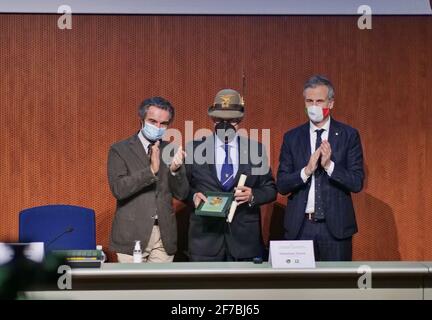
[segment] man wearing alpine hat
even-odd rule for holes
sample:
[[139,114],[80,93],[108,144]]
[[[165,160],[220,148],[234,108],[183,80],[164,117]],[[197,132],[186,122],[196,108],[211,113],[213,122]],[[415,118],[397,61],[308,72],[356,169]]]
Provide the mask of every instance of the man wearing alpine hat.
[[[238,204],[233,220],[230,224],[224,218],[203,216],[191,212],[189,230],[189,255],[191,261],[248,261],[262,257],[264,249],[261,230],[260,206],[275,200],[277,192],[274,180],[268,164],[266,153],[262,144],[239,135],[237,132],[244,115],[244,100],[237,91],[230,89],[223,89],[217,93],[212,106],[208,109],[208,113],[213,123],[215,133],[199,141],[195,141],[187,147],[188,157],[193,156],[192,160],[186,160],[186,169],[190,187],[189,198],[196,209],[202,201],[207,202],[205,193],[209,191],[218,192],[232,192]],[[241,174],[247,175],[244,187],[236,187]],[[261,156],[259,164],[249,150],[258,150],[257,154]]]

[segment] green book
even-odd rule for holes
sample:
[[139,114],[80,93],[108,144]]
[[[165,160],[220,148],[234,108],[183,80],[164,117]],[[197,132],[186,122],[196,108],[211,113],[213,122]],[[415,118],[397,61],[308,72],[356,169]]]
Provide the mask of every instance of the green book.
[[208,191],[210,192],[205,192],[205,196],[207,197],[207,202],[202,201],[198,207],[195,211],[196,215],[204,216],[219,217],[224,218],[228,215],[229,209],[234,198],[233,193],[219,192],[212,192]]

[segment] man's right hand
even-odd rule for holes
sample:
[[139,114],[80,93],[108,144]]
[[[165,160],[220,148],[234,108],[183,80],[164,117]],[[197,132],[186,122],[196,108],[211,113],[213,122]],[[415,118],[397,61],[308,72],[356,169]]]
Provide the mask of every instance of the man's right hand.
[[151,157],[151,169],[154,175],[155,175],[158,173],[160,166],[160,148],[159,150],[160,141],[158,141],[150,148],[152,148]]
[[201,202],[202,201],[206,202],[208,201],[204,194],[200,192],[198,192],[194,194],[193,199],[193,203],[194,201],[195,208],[197,208]]
[[307,165],[305,168],[305,173],[308,177],[312,175],[317,168],[318,166],[318,161],[320,157],[321,153],[321,148],[318,148],[311,156]]

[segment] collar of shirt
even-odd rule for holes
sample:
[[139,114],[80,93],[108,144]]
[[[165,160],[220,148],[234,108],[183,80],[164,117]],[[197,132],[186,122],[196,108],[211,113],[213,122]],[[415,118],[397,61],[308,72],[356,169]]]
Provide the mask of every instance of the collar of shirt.
[[320,128],[315,125],[311,122],[310,123],[310,142],[311,150],[312,154],[315,150],[315,146],[317,137],[317,135],[315,132],[315,130],[323,129],[326,131],[322,132],[321,137],[322,140],[328,140],[330,124],[330,116],[328,120],[321,128]]
[[320,128],[315,125],[311,120],[310,123],[310,132],[311,134],[315,132],[315,130],[323,129],[326,130],[322,133],[328,133],[330,126],[331,117],[329,117],[326,123]]
[[[215,135],[215,146],[216,150],[221,150],[219,149],[225,150],[224,147],[225,143],[222,141]],[[238,145],[238,135],[236,134],[234,138],[227,144],[231,147],[230,149],[234,148],[237,149]]]
[[148,153],[148,147],[150,144],[150,143],[144,136],[141,130],[140,130],[138,134],[138,137],[142,144],[146,153],[147,155]]

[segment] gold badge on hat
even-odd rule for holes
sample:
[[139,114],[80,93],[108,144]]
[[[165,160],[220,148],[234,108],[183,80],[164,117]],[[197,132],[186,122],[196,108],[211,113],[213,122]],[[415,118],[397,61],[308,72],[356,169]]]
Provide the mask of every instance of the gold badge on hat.
[[222,104],[221,102],[222,108],[228,108],[230,103],[231,98],[235,96],[233,95],[223,95],[225,96],[221,96]]

